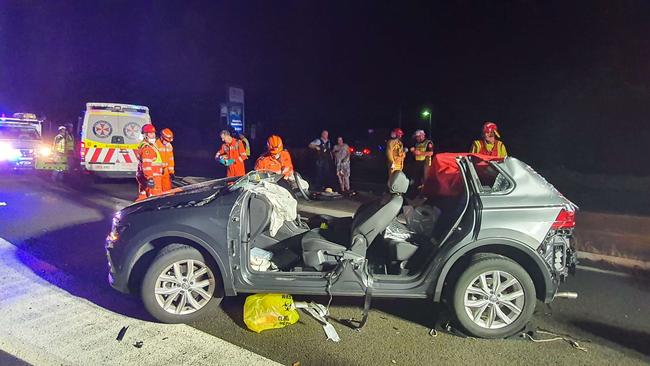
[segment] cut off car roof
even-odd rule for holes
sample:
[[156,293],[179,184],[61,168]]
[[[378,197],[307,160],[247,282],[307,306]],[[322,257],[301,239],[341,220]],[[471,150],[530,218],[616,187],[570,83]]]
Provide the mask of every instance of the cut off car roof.
[[503,158],[479,154],[465,153],[440,153],[433,156],[431,166],[423,188],[423,192],[427,197],[440,196],[453,196],[461,194],[464,189],[463,179],[456,158],[462,156],[474,156],[485,162],[490,161],[503,161]]

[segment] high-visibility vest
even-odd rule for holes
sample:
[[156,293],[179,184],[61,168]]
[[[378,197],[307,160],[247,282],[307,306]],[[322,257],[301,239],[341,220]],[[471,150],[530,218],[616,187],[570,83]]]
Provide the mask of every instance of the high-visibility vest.
[[[160,152],[155,145],[145,140],[139,145],[138,152],[138,158],[139,162],[138,169],[138,173],[148,178],[154,176],[158,176],[162,175],[163,161]],[[155,158],[146,158],[142,155],[145,149],[151,149],[155,154]]]
[[66,139],[63,135],[59,134],[55,136],[54,141],[54,148],[57,153],[64,154],[66,151]]
[[166,168],[168,173],[173,174],[175,173],[175,164],[173,150],[173,145],[169,142],[163,142],[160,138],[156,140],[156,147],[158,150],[162,160],[162,164],[164,168]]
[[[433,148],[433,143],[429,140],[425,140],[423,141],[415,144],[414,148],[415,148],[416,151],[424,152],[423,153],[428,151],[429,145],[430,143],[431,145],[431,152]],[[431,160],[431,156],[420,155],[416,155],[415,158],[416,161],[426,161],[430,164]]]
[[402,141],[396,138],[387,141],[387,148],[386,150],[387,158],[390,168],[392,165],[391,172],[397,170],[402,170],[404,165],[405,152]]
[[492,150],[488,150],[487,145],[484,140],[475,140],[473,148],[471,152],[480,154],[485,155],[499,157],[503,157],[508,156],[504,146],[503,142],[499,140],[495,140],[495,142],[492,146]]

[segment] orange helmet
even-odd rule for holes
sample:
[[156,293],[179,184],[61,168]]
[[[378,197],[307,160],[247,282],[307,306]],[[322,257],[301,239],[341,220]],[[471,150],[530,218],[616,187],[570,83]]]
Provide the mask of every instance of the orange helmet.
[[168,142],[172,142],[174,137],[173,132],[168,128],[166,128],[161,131],[161,137]]
[[483,126],[483,133],[489,133],[494,132],[495,136],[499,138],[500,138],[500,135],[497,129],[497,125],[493,122],[491,122],[487,121],[489,122],[485,122]]
[[273,154],[277,154],[284,150],[282,139],[279,136],[275,135],[271,135],[267,140],[267,147],[270,153]]
[[156,130],[153,124],[146,124],[142,126],[142,132],[143,134],[150,133],[155,133],[156,131]]

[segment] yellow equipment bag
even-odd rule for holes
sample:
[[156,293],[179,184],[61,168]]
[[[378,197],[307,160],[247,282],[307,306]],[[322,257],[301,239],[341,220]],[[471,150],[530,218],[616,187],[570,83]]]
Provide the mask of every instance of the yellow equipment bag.
[[280,328],[296,323],[299,319],[299,314],[295,308],[292,296],[287,294],[255,294],[247,297],[244,306],[244,313],[243,311],[244,322],[249,329],[259,333],[264,330]]

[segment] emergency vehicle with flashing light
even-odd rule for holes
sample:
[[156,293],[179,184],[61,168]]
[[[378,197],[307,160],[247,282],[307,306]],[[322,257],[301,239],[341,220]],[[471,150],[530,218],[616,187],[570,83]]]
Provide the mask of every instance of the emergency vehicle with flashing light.
[[14,113],[11,117],[7,117],[3,114],[0,118],[0,169],[25,170],[33,170],[35,166],[36,155],[41,147],[42,135],[42,120],[38,119],[36,115],[32,113]]
[[106,178],[119,178],[134,177],[137,171],[138,161],[136,152],[142,139],[141,130],[143,125],[151,123],[149,108],[145,106],[127,104],[88,102],[80,124],[80,157],[82,171]]

